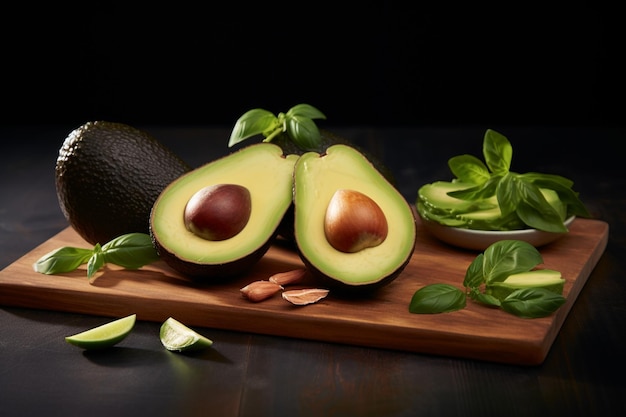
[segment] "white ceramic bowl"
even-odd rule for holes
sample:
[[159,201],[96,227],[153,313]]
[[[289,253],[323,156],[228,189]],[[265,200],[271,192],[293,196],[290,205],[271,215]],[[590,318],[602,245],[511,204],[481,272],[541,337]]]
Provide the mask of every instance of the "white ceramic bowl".
[[[438,239],[448,244],[458,247],[467,249],[483,251],[492,244],[501,240],[519,240],[527,242],[536,247],[543,246],[556,240],[567,233],[560,233],[548,232],[535,229],[528,229],[508,231],[485,231],[451,227],[442,225],[422,218],[422,222],[426,230]],[[576,216],[572,216],[565,220],[564,224],[567,228],[574,220]]]

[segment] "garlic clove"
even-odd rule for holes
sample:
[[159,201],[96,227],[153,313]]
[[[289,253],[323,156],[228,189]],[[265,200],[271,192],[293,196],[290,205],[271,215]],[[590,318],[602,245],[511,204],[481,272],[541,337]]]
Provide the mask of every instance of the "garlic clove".
[[329,293],[329,290],[325,289],[311,288],[306,288],[304,289],[288,290],[282,292],[282,298],[291,303],[295,305],[305,305],[315,303],[326,297]]
[[249,300],[253,302],[257,302],[262,301],[269,298],[284,288],[282,286],[273,282],[265,280],[258,280],[260,281],[255,281],[247,285],[240,289],[242,295]]

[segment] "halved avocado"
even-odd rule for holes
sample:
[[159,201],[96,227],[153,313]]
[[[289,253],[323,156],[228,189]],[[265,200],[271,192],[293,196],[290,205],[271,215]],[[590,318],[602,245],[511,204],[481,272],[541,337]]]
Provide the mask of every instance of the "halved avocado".
[[[193,279],[219,279],[241,274],[255,264],[268,250],[277,233],[277,229],[285,213],[292,203],[293,187],[293,168],[298,157],[294,155],[284,156],[281,148],[271,143],[259,143],[244,148],[202,166],[181,177],[165,188],[154,204],[150,219],[150,233],[157,251],[162,259],[175,270]],[[249,218],[243,229],[233,236],[223,240],[207,240],[186,228],[184,216],[185,208],[192,196],[205,187],[222,184],[239,185],[246,188],[250,195],[250,211]]]
[[[339,144],[328,147],[325,153],[308,152],[299,157],[294,168],[295,239],[300,256],[310,272],[328,286],[352,294],[376,289],[393,281],[402,271],[411,259],[416,243],[416,218],[409,204],[396,188],[357,150],[347,145]],[[386,233],[381,243],[353,252],[338,249],[330,243],[325,230],[326,213],[336,193],[341,190],[348,190],[379,207],[386,220]],[[350,223],[350,210],[358,208],[347,203],[344,223]]]

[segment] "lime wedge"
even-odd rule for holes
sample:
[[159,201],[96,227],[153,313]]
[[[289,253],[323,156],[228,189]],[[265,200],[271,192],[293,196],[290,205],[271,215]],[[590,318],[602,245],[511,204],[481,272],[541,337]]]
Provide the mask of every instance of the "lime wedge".
[[180,352],[187,351],[194,351],[209,348],[213,343],[213,341],[196,332],[170,316],[162,325],[160,329],[160,339],[163,345],[167,350]]
[[66,342],[84,349],[101,349],[110,347],[120,342],[130,333],[134,326],[136,321],[136,313],[113,321],[71,336],[65,338]]

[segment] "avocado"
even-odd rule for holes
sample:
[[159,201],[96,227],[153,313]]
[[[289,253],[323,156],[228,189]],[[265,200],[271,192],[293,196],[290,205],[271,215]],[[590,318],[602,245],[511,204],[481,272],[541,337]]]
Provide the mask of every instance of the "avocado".
[[502,282],[496,282],[488,284],[486,288],[486,293],[491,295],[502,301],[513,292],[519,289],[530,288],[542,288],[556,293],[562,295],[564,288],[565,281],[559,271],[550,269],[538,269],[525,272],[516,273],[509,276]]
[[[257,143],[240,149],[192,170],[174,181],[165,188],[155,201],[150,218],[150,234],[158,254],[169,266],[193,280],[214,281],[226,279],[244,272],[254,265],[267,251],[277,235],[278,226],[292,203],[294,163],[299,158],[295,155],[285,155],[279,146],[269,143]],[[206,192],[207,188],[222,188],[224,198],[205,197],[204,202],[205,220],[211,215],[217,217],[230,212],[231,216],[224,217],[215,223],[229,223],[229,232],[213,239],[210,233],[200,233],[188,224],[193,220],[186,213],[189,204],[200,194]],[[205,229],[210,228],[211,220],[205,222]],[[224,209],[216,207],[223,204],[231,209]],[[201,224],[201,220],[195,220],[195,224]]]
[[[371,152],[358,146],[352,140],[325,129],[319,129],[320,135],[320,142],[317,147],[312,151],[323,155],[331,145],[341,144],[350,146],[359,152],[370,161],[375,168],[394,186],[396,186],[396,180],[391,170],[386,166],[382,160]],[[275,137],[271,142],[281,147],[286,155],[294,154],[299,156],[310,151],[300,148],[292,139],[287,132],[283,132]],[[289,242],[295,242],[294,229],[294,207],[291,206],[284,218],[279,227],[279,235]]]
[[409,204],[400,193],[373,165],[362,153],[349,145],[337,144],[327,148],[325,153],[307,152],[300,156],[294,167],[294,226],[296,246],[300,256],[311,273],[327,286],[341,293],[353,295],[367,293],[390,283],[399,275],[411,259],[416,243],[416,217]]
[[55,168],[55,181],[58,200],[63,214],[78,234],[91,244],[103,244],[121,235],[134,232],[149,233],[149,218],[153,203],[164,188],[175,179],[192,169],[189,165],[149,134],[125,124],[105,121],[90,121],[70,132],[60,148]]
[[464,200],[451,196],[447,193],[474,187],[475,184],[461,182],[461,181],[436,181],[432,183],[425,184],[418,189],[418,199],[427,207],[431,210],[437,212],[443,212],[451,214],[464,213],[477,210],[490,209],[498,206],[497,198],[495,195],[485,199],[476,201]]
[[[438,181],[419,187],[416,203],[417,210],[423,219],[433,221],[447,226],[481,230],[512,230],[528,228],[515,211],[503,217],[496,195],[476,200],[464,200],[452,196],[448,193],[474,187],[474,184],[454,180],[452,181]],[[540,187],[540,191],[546,200],[556,211],[563,221],[567,213],[567,205],[560,200],[556,191]]]

